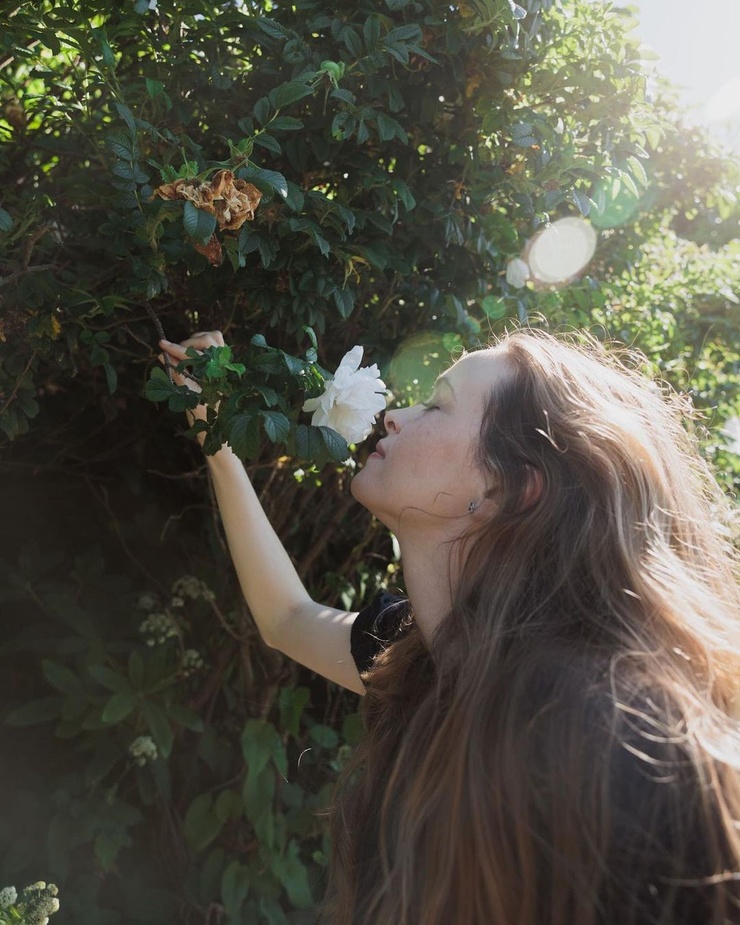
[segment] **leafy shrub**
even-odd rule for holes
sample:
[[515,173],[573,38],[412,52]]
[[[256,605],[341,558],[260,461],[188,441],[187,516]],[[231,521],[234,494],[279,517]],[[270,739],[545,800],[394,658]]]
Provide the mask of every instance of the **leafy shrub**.
[[[292,4],[103,2],[19,4],[3,30],[2,137],[0,410],[7,495],[0,598],[8,615],[1,651],[8,718],[2,732],[9,765],[0,818],[0,873],[5,883],[49,875],[64,889],[59,923],[310,922],[328,850],[321,817],[333,776],[359,734],[354,697],[320,681],[263,645],[239,594],[205,486],[201,451],[171,434],[189,400],[154,362],[159,335],[178,341],[195,330],[222,329],[230,347],[192,361],[205,386],[224,399],[210,449],[226,435],[245,458],[269,514],[316,598],[351,608],[401,580],[393,539],[350,501],[345,447],[317,435],[299,413],[303,393],[355,343],[363,345],[401,402],[416,397],[456,351],[516,323],[585,327],[634,343],[679,387],[691,385],[714,430],[707,448],[730,489],[740,477],[739,459],[724,447],[718,429],[738,408],[736,206],[737,168],[679,122],[663,102],[649,103],[628,16],[604,4],[472,0],[455,6],[427,0],[349,0],[329,10],[315,0]],[[546,224],[566,215],[588,216],[601,235],[587,272],[561,287],[507,283],[506,266]],[[232,213],[204,208],[203,190],[226,171],[261,194],[251,217],[235,229]],[[202,203],[154,194],[179,182]]]

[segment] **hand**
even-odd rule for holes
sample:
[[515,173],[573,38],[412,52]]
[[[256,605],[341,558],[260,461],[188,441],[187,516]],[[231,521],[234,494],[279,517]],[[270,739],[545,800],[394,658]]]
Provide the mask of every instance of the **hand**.
[[[186,359],[186,351],[190,346],[200,352],[206,348],[216,346],[226,346],[221,331],[211,331],[209,332],[199,332],[178,344],[163,340],[159,342],[160,347],[171,359],[175,365],[180,361]],[[194,379],[182,375],[173,370],[173,381],[179,385],[185,385],[193,391],[200,392],[200,387]],[[204,405],[198,405],[195,409],[186,412],[190,426],[197,419],[206,420],[206,409]],[[205,435],[199,434],[198,439],[202,443]],[[164,365],[164,357],[161,353],[159,359]]]

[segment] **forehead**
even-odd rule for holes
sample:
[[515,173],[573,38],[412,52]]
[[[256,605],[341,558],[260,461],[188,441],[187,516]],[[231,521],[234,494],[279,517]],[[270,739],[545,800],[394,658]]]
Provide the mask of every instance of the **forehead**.
[[488,395],[493,387],[512,371],[511,362],[501,350],[489,348],[467,354],[459,360],[439,378],[448,380],[456,392],[460,389],[465,391]]

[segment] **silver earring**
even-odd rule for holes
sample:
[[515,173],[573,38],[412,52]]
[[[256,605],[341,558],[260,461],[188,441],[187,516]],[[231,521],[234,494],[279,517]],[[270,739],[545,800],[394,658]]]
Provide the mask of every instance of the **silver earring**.
[[478,502],[473,500],[469,502],[468,509],[468,513],[471,514],[476,510],[478,506]]

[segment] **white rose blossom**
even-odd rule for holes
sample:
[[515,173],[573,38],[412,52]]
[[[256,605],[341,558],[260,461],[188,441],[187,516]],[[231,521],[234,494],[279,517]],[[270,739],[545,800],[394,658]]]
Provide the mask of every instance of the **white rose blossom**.
[[508,284],[515,288],[522,288],[530,276],[530,269],[526,261],[520,258],[514,258],[507,263],[506,270],[506,280]]
[[371,433],[376,416],[386,408],[385,387],[376,364],[360,369],[363,352],[362,346],[355,346],[343,357],[332,380],[328,381],[321,396],[307,400],[302,407],[304,412],[313,412],[311,423],[315,426],[329,427],[341,435],[347,443],[359,443]]

